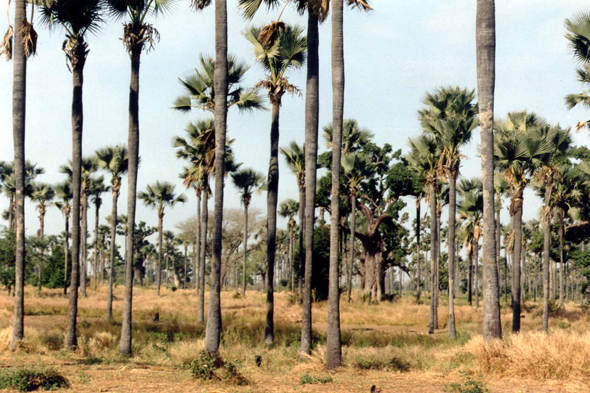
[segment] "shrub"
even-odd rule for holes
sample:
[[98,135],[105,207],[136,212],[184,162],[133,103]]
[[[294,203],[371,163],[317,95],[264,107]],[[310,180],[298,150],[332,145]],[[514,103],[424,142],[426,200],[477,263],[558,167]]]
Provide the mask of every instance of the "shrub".
[[481,375],[479,375],[477,379],[473,379],[470,375],[465,372],[462,372],[463,376],[463,380],[462,383],[452,383],[447,385],[447,391],[450,393],[489,393],[485,383]]
[[244,386],[249,385],[249,381],[241,374],[235,364],[231,363],[232,362],[227,362],[224,366],[224,371],[223,380],[227,381],[237,386]]
[[199,358],[195,359],[191,364],[190,369],[192,374],[198,379],[206,381],[215,379],[219,379],[218,378],[215,373],[216,365],[216,358],[209,355],[203,350],[199,352]]
[[50,390],[60,389],[69,387],[69,381],[55,369],[45,369],[39,370],[32,367],[30,368],[21,368],[5,369],[0,371],[0,389],[12,389],[25,392],[39,390],[39,389]]
[[321,377],[315,376],[308,373],[310,372],[306,372],[303,376],[302,374],[300,381],[302,385],[309,384],[324,384],[333,382],[333,378],[331,376]]

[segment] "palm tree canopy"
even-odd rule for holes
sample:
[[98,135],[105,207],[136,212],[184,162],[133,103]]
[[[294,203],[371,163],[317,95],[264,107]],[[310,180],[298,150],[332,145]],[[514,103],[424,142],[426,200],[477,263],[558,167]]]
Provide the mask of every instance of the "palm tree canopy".
[[437,179],[439,156],[440,151],[435,137],[429,134],[423,134],[417,138],[409,139],[409,143],[411,150],[409,154],[406,157],[411,169],[415,171],[418,175],[424,179],[426,183],[434,183]]
[[[179,78],[180,82],[184,89],[184,94],[176,99],[172,108],[184,112],[188,112],[194,108],[213,113],[215,109],[215,97],[214,82],[215,60],[212,56],[200,54],[200,69],[195,68],[193,73],[183,79]],[[228,55],[228,98],[227,103],[228,107],[237,106],[241,111],[258,110],[266,110],[263,104],[264,98],[254,90],[245,88],[241,86],[245,74],[250,68],[245,62],[238,60],[235,55]]]
[[248,207],[251,199],[252,193],[258,188],[262,186],[264,182],[264,175],[250,168],[246,168],[231,174],[232,180],[236,188],[238,188],[241,194],[241,200],[245,207]]
[[290,225],[294,224],[293,220],[295,215],[297,215],[299,208],[299,202],[292,199],[287,199],[280,203],[278,214],[282,217],[290,219]]
[[[360,127],[356,119],[345,119],[343,123],[342,136],[342,154],[345,155],[359,150],[375,136],[369,129]],[[323,135],[326,141],[326,147],[330,150],[332,146],[333,130],[333,124],[331,123],[323,127]]]
[[138,193],[138,199],[142,200],[146,206],[157,209],[159,215],[163,215],[164,209],[169,206],[173,206],[177,204],[186,202],[186,198],[184,194],[176,195],[175,192],[175,186],[168,182],[162,182],[158,181],[155,183],[147,186],[146,191],[142,191]]
[[92,196],[93,202],[95,205],[99,205],[102,201],[101,197],[102,193],[109,191],[111,188],[104,183],[104,176],[99,176],[101,177],[92,178],[90,182],[89,194]]
[[56,194],[54,188],[50,184],[44,183],[33,183],[33,189],[31,195],[32,200],[39,203],[40,205],[44,205],[48,202],[50,202],[54,199]]
[[119,178],[128,171],[128,165],[129,161],[128,156],[128,151],[126,146],[120,146],[110,146],[100,149],[95,152],[94,159],[98,167],[109,172],[113,178]]
[[41,21],[50,28],[57,26],[61,26],[67,31],[69,40],[81,38],[88,32],[97,33],[99,30],[99,26],[103,21],[102,17],[104,4],[102,0],[32,0],[35,4],[39,6],[41,11]]
[[286,162],[288,166],[292,172],[297,178],[299,187],[305,187],[305,146],[301,146],[295,141],[291,141],[288,146],[280,149],[280,151],[285,158]]

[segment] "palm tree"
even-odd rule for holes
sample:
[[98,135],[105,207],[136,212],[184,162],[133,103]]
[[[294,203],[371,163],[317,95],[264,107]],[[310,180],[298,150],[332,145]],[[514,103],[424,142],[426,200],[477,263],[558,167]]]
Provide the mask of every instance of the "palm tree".
[[494,119],[495,67],[496,48],[495,7],[495,0],[477,0],[476,23],[477,79],[478,107],[481,135],[481,149],[484,196],[484,216],[483,264],[485,273],[484,290],[483,336],[486,341],[502,338],[501,322],[499,298],[499,281],[495,264],[496,258],[494,211],[494,133],[493,127]]
[[[590,14],[586,12],[577,14],[573,19],[565,19],[565,25],[568,32],[566,35],[575,58],[576,58],[582,67],[577,70],[578,76],[578,81],[584,84],[590,84]],[[571,110],[579,104],[587,108],[590,108],[590,97],[586,91],[579,94],[570,94],[565,97],[566,107]],[[576,128],[579,130],[590,125],[590,120],[577,122]]]
[[37,202],[37,209],[39,212],[39,219],[40,225],[38,235],[41,240],[44,236],[44,229],[45,215],[47,211],[47,208],[55,197],[55,192],[54,188],[50,185],[45,183],[34,183],[31,197],[33,201]]
[[[17,186],[15,166],[13,162],[0,162],[0,180],[5,194],[9,197],[8,220],[10,230],[16,230],[16,224],[15,219]],[[44,168],[32,163],[28,160],[26,160],[24,170],[24,184],[23,193],[25,197],[31,197],[33,190],[33,183],[37,176],[45,173]]]
[[60,209],[65,218],[65,227],[64,250],[64,295],[67,294],[67,281],[68,263],[69,241],[69,222],[72,208],[71,201],[73,197],[73,190],[70,182],[68,181],[58,184],[54,187],[57,198],[62,200],[53,204]]
[[279,151],[279,120],[282,98],[285,93],[300,94],[299,89],[288,81],[286,74],[291,70],[301,68],[305,62],[307,43],[307,39],[303,35],[303,29],[298,26],[284,26],[278,33],[278,37],[271,42],[265,42],[262,28],[251,27],[245,34],[246,39],[252,43],[257,62],[269,73],[266,78],[257,84],[257,88],[267,90],[272,107],[271,138],[270,160],[267,184],[267,285],[267,313],[265,333],[265,343],[270,346],[274,340],[274,268],[276,252],[276,219],[278,199],[279,165],[278,155]]
[[300,208],[299,202],[292,199],[287,199],[280,203],[278,213],[281,217],[289,219],[287,225],[288,229],[286,234],[288,239],[288,252],[287,250],[289,265],[291,268],[293,265],[293,260],[294,238],[295,234],[294,231],[296,227],[296,223],[294,218],[297,214]]
[[296,177],[299,191],[299,247],[297,271],[297,298],[299,302],[302,300],[302,288],[303,268],[305,259],[303,250],[304,246],[303,242],[304,236],[305,193],[305,148],[300,146],[295,141],[291,141],[288,147],[281,148],[280,151],[285,157],[287,165]]
[[[497,132],[494,147],[494,155],[497,169],[503,173],[510,184],[510,196],[511,200],[510,209],[514,243],[512,259],[513,263],[513,283],[512,287],[513,323],[512,329],[515,334],[520,330],[521,301],[520,268],[522,241],[522,211],[524,190],[533,177],[548,160],[552,149],[552,145],[545,135],[538,129],[545,123],[533,113],[521,112],[509,113],[506,120],[496,122],[495,127]],[[485,216],[484,218],[484,235],[485,231]],[[486,274],[490,272],[486,269]]]
[[448,250],[449,266],[449,320],[448,324],[449,330],[449,338],[456,339],[456,331],[454,305],[455,289],[455,254],[456,248],[455,243],[456,209],[456,184],[460,166],[461,158],[460,148],[471,140],[472,131],[477,127],[477,106],[473,102],[475,98],[475,91],[468,91],[462,88],[439,88],[434,94],[428,94],[423,103],[428,107],[418,113],[424,130],[434,135],[441,150],[439,161],[440,174],[448,180],[449,190]]
[[93,268],[94,276],[94,288],[96,292],[98,282],[98,278],[97,274],[98,268],[98,253],[96,252],[96,248],[98,244],[98,231],[100,219],[100,208],[102,205],[102,199],[101,195],[106,192],[110,190],[110,186],[106,186],[104,183],[104,176],[100,176],[91,180],[90,185],[90,195],[95,206],[95,237],[94,246],[95,248]]
[[143,201],[146,206],[153,208],[157,210],[158,218],[159,247],[158,254],[157,283],[157,296],[160,296],[161,279],[162,257],[163,227],[163,220],[166,207],[173,207],[177,204],[186,202],[186,198],[184,194],[176,195],[174,191],[175,186],[170,183],[157,181],[156,183],[147,186],[146,191],[138,193],[138,198]]
[[[87,34],[98,31],[99,25],[102,21],[101,14],[102,2],[98,0],[83,0],[79,1],[59,0],[41,0],[41,14],[43,19],[50,27],[59,26],[63,27],[67,33],[63,49],[66,55],[67,64],[73,75],[72,126],[73,149],[72,168],[72,184],[73,192],[72,211],[72,272],[71,287],[68,311],[68,326],[66,340],[66,347],[71,348],[77,344],[76,330],[80,259],[80,255],[82,252],[82,262],[85,263],[84,250],[86,241],[83,227],[81,234],[80,220],[81,208],[85,211],[81,176],[82,172],[83,93],[83,72],[89,50],[86,42]],[[83,273],[81,279],[85,280],[85,273]],[[82,212],[82,217],[86,213]],[[85,265],[81,268],[85,270]]]
[[[118,200],[120,193],[122,177],[129,169],[129,160],[128,151],[125,146],[111,146],[100,149],[95,152],[95,159],[99,168],[110,173],[111,177],[112,206],[111,217],[114,218],[118,217]],[[115,261],[115,247],[113,246],[110,251],[110,264],[111,268],[109,274],[109,285],[107,303],[107,320],[112,320],[112,308],[114,276],[113,268]],[[117,219],[111,220],[111,244],[116,245],[116,233]]]
[[[15,293],[13,325],[10,345],[11,349],[16,349],[18,343],[24,339],[24,291],[25,269],[25,213],[24,208],[25,196],[24,192],[25,184],[25,127],[27,58],[36,52],[37,35],[26,17],[26,0],[15,0],[15,29],[17,33],[14,38],[13,92],[12,96],[13,100],[12,116],[13,120],[14,165],[15,173],[16,238],[15,269]],[[13,31],[9,25],[9,29],[0,48],[0,53],[5,55],[9,59],[12,53],[11,38]]]
[[439,151],[437,143],[434,137],[428,134],[424,134],[418,138],[409,140],[411,151],[407,158],[411,168],[414,172],[418,173],[428,187],[428,198],[430,205],[431,218],[430,229],[430,238],[432,289],[430,315],[429,334],[433,334],[438,327],[437,302],[437,292],[439,283],[437,279],[438,263],[439,258],[436,245],[438,236],[437,223],[437,202],[436,191],[438,180],[438,171]]
[[127,213],[129,222],[128,226],[131,233],[126,240],[125,287],[125,300],[121,333],[120,353],[125,356],[130,356],[132,351],[132,309],[133,287],[133,231],[135,227],[137,184],[139,157],[139,77],[141,53],[145,50],[149,52],[159,39],[159,33],[152,24],[147,23],[146,18],[149,14],[157,16],[171,10],[176,0],[139,1],[133,0],[106,0],[110,13],[117,18],[129,17],[129,21],[124,24],[123,41],[125,47],[131,58],[131,74],[129,104],[129,127],[128,148],[129,172]]
[[251,202],[252,195],[255,190],[260,189],[264,182],[264,176],[260,173],[257,172],[252,169],[243,169],[231,175],[235,187],[240,191],[241,197],[241,201],[244,207],[245,221],[243,246],[244,245],[242,273],[242,296],[245,296],[246,290],[246,268],[248,245],[248,209]]

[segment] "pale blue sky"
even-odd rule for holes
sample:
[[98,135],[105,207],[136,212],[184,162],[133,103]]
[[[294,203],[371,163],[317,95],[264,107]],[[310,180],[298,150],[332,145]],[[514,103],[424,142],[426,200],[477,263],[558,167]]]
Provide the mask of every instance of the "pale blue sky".
[[[426,92],[442,85],[457,85],[476,88],[475,39],[475,0],[425,0],[418,3],[383,0],[373,0],[373,12],[346,11],[345,16],[346,98],[345,117],[358,119],[361,125],[374,131],[376,142],[407,150],[407,139],[420,134],[416,113]],[[566,111],[563,97],[582,88],[576,80],[575,64],[564,37],[563,20],[581,11],[590,11],[589,2],[580,0],[497,0],[497,77],[496,114],[501,117],[508,111],[528,109],[564,126],[571,126],[589,115],[581,109]],[[193,192],[183,190],[178,174],[184,163],[175,158],[170,139],[182,133],[187,122],[207,115],[203,113],[179,114],[169,108],[181,91],[177,78],[185,75],[197,65],[199,53],[214,53],[213,8],[197,14],[190,8],[188,0],[180,0],[173,13],[152,21],[161,34],[161,41],[151,53],[143,55],[140,82],[141,164],[138,189],[158,180],[175,181],[179,192],[186,192],[190,202],[166,213],[165,226],[170,229],[196,210]],[[37,22],[39,37],[38,56],[29,61],[26,141],[27,157],[45,168],[47,173],[38,180],[53,183],[64,180],[57,168],[71,158],[71,79],[61,47],[64,37],[64,31],[49,31]],[[121,42],[122,22],[112,22],[104,26],[101,33],[88,39],[90,50],[85,72],[84,109],[85,120],[83,150],[87,156],[100,147],[127,142],[130,62]],[[232,109],[228,119],[229,137],[237,139],[234,146],[239,161],[264,173],[268,165],[270,112],[239,115]],[[246,22],[236,13],[237,0],[228,0],[230,51],[252,64],[244,85],[250,86],[263,76],[263,71],[254,64],[250,45],[240,34],[250,23],[259,25],[277,17],[277,12],[262,13],[252,22]],[[13,160],[11,114],[12,64],[1,61],[0,66],[0,130],[4,143],[0,144],[0,160]],[[293,140],[304,143],[304,99],[299,97],[285,97],[281,115],[281,147]],[[330,25],[328,20],[320,29],[321,72],[320,125],[331,122]],[[465,152],[470,158],[463,163],[462,174],[471,177],[482,173],[477,155],[478,132]],[[295,179],[281,159],[280,199],[298,198]],[[57,233],[63,231],[63,218],[56,208],[51,208],[47,216],[46,233]],[[26,230],[31,234],[38,229],[37,213],[31,203],[27,202]],[[525,220],[536,216],[540,203],[529,191],[525,205]],[[228,180],[226,207],[239,207],[239,196]],[[140,205],[137,218],[156,225],[156,213]],[[284,15],[284,21],[305,25],[306,19],[289,10]],[[290,81],[303,88],[305,84],[305,69],[290,75]],[[253,205],[265,212],[265,195],[254,195]],[[110,197],[105,195],[102,217],[110,213]],[[126,180],[119,210],[126,210]],[[588,144],[588,135],[576,135],[577,142]],[[6,19],[0,17],[0,32],[6,32]],[[1,197],[0,210],[7,208],[7,199]]]

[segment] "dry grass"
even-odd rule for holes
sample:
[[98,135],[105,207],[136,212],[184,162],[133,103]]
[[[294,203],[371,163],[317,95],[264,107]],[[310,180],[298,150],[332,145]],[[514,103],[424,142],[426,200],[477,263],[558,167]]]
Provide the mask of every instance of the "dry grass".
[[[74,353],[62,349],[66,327],[67,300],[59,290],[46,290],[38,297],[33,288],[28,288],[25,313],[26,337],[16,354],[8,351],[13,298],[0,293],[0,366],[27,366],[39,364],[54,366],[68,377],[74,391],[135,391],[140,387],[147,391],[284,392],[298,390],[313,392],[367,392],[373,383],[388,391],[420,392],[445,390],[445,384],[461,379],[458,371],[474,374],[483,373],[491,392],[589,391],[590,387],[590,332],[590,321],[586,311],[572,304],[552,317],[550,336],[542,335],[539,306],[529,303],[524,311],[523,334],[510,336],[511,310],[505,307],[501,310],[506,340],[486,345],[480,334],[482,314],[460,298],[456,309],[459,337],[453,341],[446,336],[446,303],[442,298],[439,314],[440,330],[428,336],[429,309],[428,300],[418,306],[410,295],[397,302],[370,306],[361,302],[358,295],[350,304],[343,302],[341,308],[344,367],[336,373],[328,374],[325,369],[325,335],[327,316],[327,303],[313,305],[315,352],[308,358],[299,362],[301,307],[289,304],[288,293],[277,293],[275,314],[276,344],[270,349],[263,345],[265,294],[250,291],[245,298],[235,298],[233,292],[223,292],[222,299],[224,329],[221,352],[224,359],[234,364],[251,384],[244,387],[229,386],[226,381],[200,382],[193,379],[187,368],[204,347],[204,327],[196,322],[197,299],[191,290],[165,291],[157,298],[153,289],[137,288],[134,293],[134,357],[130,360],[122,360],[118,354],[123,288],[115,289],[114,323],[105,322],[106,290],[91,291],[89,297],[80,299],[79,344]],[[307,373],[319,379],[332,375],[332,383],[301,386],[300,378]],[[160,313],[161,323],[150,322],[155,311]],[[551,390],[559,383],[563,390]],[[541,378],[546,382],[532,382]]]

